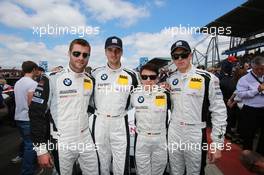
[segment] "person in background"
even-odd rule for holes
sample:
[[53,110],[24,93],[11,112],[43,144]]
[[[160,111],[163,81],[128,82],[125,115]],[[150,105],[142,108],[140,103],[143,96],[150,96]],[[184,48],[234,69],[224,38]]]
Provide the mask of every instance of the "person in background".
[[22,70],[24,74],[24,75],[21,79],[17,81],[14,87],[15,101],[16,105],[15,112],[15,120],[20,132],[21,138],[22,136],[23,143],[21,147],[23,147],[23,156],[21,172],[22,175],[33,175],[35,170],[35,166],[36,154],[34,150],[33,149],[33,144],[30,135],[31,128],[30,124],[29,113],[28,115],[29,110],[29,106],[31,103],[36,86],[37,88],[37,83],[34,79],[36,75],[37,68],[38,68],[37,64],[31,61],[25,61],[22,65]]
[[40,81],[42,76],[45,72],[45,71],[42,67],[38,66],[36,74],[36,78],[35,79],[38,83]]
[[224,101],[226,105],[227,109],[227,125],[226,134],[226,138],[231,139],[234,134],[232,131],[232,129],[234,129],[236,125],[236,117],[235,112],[236,112],[235,108],[231,107],[230,108],[227,104],[228,101],[231,97],[236,89],[236,83],[232,76],[232,70],[233,66],[231,63],[227,62],[221,65],[221,74],[222,76],[220,80],[220,88],[222,92]]
[[205,66],[203,65],[199,65],[198,64],[197,69],[205,70]]
[[256,133],[257,129],[260,129],[260,135],[256,152],[260,153],[260,154],[264,155],[264,116],[263,118],[264,110],[264,56],[256,56],[252,61],[251,66],[252,64],[252,70],[248,73],[239,79],[236,88],[237,90],[236,95],[241,99],[243,104],[241,122],[241,135],[244,142],[243,145],[243,149],[253,150],[253,140]]
[[61,71],[63,68],[63,66],[58,66],[53,68],[52,67],[51,72],[55,73]]

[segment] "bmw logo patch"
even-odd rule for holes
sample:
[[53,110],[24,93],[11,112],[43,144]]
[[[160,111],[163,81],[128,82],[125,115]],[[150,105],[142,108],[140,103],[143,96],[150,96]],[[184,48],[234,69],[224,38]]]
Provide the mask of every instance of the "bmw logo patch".
[[144,101],[144,97],[143,96],[139,96],[138,98],[138,102],[141,103],[145,102]]
[[66,86],[70,86],[72,84],[72,80],[68,79],[70,78],[65,78],[63,81],[64,85]]
[[108,77],[108,75],[106,74],[102,74],[101,77],[102,80],[106,80]]
[[173,85],[177,85],[179,81],[178,79],[174,79],[172,82]]

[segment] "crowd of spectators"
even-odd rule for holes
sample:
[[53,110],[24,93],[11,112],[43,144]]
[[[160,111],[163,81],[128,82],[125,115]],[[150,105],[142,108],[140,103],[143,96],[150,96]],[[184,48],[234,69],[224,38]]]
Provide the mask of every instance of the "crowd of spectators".
[[264,52],[259,51],[254,54],[246,54],[242,56],[229,56],[228,58],[221,62],[219,68],[209,70],[213,73],[219,78],[220,82],[220,87],[222,91],[224,100],[226,104],[228,116],[227,123],[226,138],[231,140],[231,141],[241,145],[244,150],[250,150],[256,151],[262,155],[264,155],[264,147],[263,143],[264,131],[264,122],[263,118],[264,110],[263,82],[264,56]]
[[22,75],[22,71],[14,69],[0,69],[0,77],[2,78],[6,78],[4,79],[9,78],[20,78]]

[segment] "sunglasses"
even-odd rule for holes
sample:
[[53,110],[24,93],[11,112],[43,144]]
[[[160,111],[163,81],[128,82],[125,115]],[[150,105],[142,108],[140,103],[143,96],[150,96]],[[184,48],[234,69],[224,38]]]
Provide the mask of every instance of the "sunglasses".
[[156,80],[157,79],[157,75],[141,75],[142,80],[147,80],[149,78],[151,80]]
[[172,54],[172,58],[173,60],[177,60],[181,57],[183,59],[184,59],[188,58],[189,54],[190,54],[190,52],[186,52],[184,53],[176,54]]
[[90,53],[84,53],[86,52],[82,53],[80,52],[78,51],[73,51],[72,54],[74,57],[78,57],[82,54],[82,56],[85,60],[86,58],[89,59],[90,55]]

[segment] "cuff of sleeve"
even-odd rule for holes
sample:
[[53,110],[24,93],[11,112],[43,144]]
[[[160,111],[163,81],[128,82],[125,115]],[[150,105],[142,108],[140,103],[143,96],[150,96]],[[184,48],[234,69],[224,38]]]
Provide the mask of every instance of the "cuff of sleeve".
[[43,144],[40,144],[40,146],[35,146],[34,149],[36,151],[37,155],[38,156],[48,153],[47,149],[46,145],[47,146],[45,143],[41,143]]

